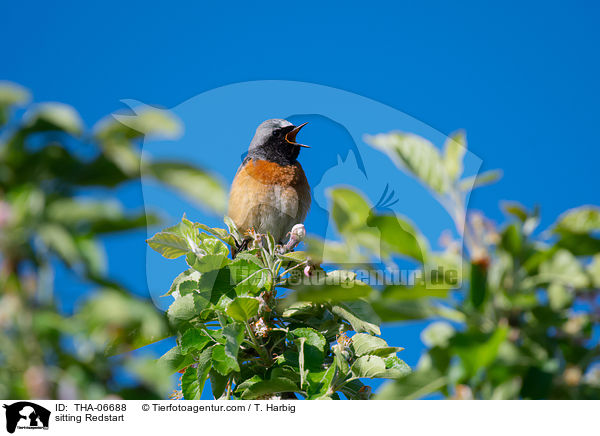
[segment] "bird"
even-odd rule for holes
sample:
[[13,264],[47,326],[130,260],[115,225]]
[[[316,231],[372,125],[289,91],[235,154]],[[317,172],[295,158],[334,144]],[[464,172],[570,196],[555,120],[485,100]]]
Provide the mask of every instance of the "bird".
[[[310,209],[311,199],[310,187],[303,169],[297,159],[301,148],[310,148],[309,146],[296,142],[296,135],[307,123],[296,126],[284,119],[269,119],[259,124],[249,146],[247,155],[238,169],[231,186],[228,204],[228,215],[240,232],[247,232],[252,229],[259,234],[271,234],[276,244],[283,244],[285,238],[295,224],[303,223]],[[245,238],[236,249],[232,256],[245,249],[249,238]]]

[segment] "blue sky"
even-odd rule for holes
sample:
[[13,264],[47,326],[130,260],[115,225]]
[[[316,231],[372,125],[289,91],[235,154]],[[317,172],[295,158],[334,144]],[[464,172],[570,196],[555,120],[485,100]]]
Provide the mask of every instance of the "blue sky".
[[[276,1],[223,6],[193,2],[154,3],[146,1],[120,2],[109,0],[96,4],[77,2],[28,3],[10,2],[0,17],[0,35],[4,41],[0,78],[19,82],[33,91],[36,101],[63,101],[77,108],[88,126],[106,114],[123,107],[122,98],[173,108],[207,90],[237,82],[271,79],[310,82],[345,90],[390,106],[446,135],[459,128],[466,128],[470,150],[481,159],[482,169],[503,168],[503,181],[474,193],[469,204],[499,222],[503,219],[498,204],[500,200],[517,200],[530,207],[541,204],[544,226],[550,225],[563,210],[583,204],[598,204],[597,164],[600,154],[596,126],[600,113],[598,102],[600,83],[598,3],[591,1],[504,2],[492,5],[481,2],[371,2],[365,8],[306,1],[292,7]],[[147,295],[145,231],[106,239],[111,273],[142,295]],[[404,333],[396,329],[387,333],[391,343],[401,339],[407,362],[415,364],[421,349],[414,333],[420,326],[410,326]],[[56,278],[67,309],[80,292],[81,286],[63,273]],[[132,209],[143,207],[141,186],[132,184],[119,191],[120,198]],[[228,183],[238,163],[233,160],[216,168]],[[231,129],[236,130],[236,119],[231,119]],[[312,165],[309,153],[302,156]]]

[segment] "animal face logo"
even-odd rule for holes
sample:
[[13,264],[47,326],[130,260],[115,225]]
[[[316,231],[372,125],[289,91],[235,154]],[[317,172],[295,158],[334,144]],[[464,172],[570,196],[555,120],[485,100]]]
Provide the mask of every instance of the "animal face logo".
[[43,407],[31,402],[22,401],[8,405],[4,405],[6,416],[6,428],[9,433],[14,433],[17,428],[22,429],[48,429],[50,416],[51,412]]

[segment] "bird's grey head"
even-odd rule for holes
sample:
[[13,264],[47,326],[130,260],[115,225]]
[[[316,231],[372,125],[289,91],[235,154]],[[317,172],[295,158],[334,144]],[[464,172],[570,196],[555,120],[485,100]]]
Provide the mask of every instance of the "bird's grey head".
[[253,158],[272,161],[284,165],[288,165],[294,163],[298,156],[301,147],[310,148],[307,146],[296,142],[296,136],[299,131],[306,123],[296,126],[284,119],[271,119],[261,123],[258,127],[249,147],[248,156]]

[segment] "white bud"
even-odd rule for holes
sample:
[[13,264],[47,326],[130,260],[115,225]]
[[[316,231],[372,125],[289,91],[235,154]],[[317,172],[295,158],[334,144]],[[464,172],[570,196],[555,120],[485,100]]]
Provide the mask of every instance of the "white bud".
[[300,240],[303,240],[306,235],[306,231],[304,225],[302,224],[297,224],[295,225],[294,225],[291,231],[292,236],[294,236]]

